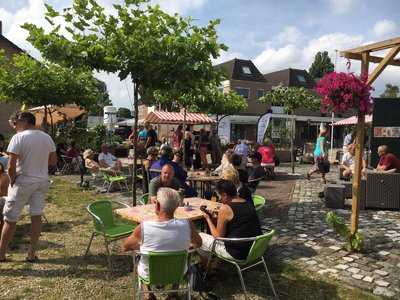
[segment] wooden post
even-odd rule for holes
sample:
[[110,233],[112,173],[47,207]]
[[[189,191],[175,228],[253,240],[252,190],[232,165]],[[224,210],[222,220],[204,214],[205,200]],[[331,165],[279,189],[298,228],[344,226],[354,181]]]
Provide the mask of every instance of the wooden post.
[[[291,120],[290,141],[291,139],[290,143],[291,159],[291,164],[292,174],[296,173],[295,172],[295,163],[296,157],[294,152],[294,148],[295,130],[295,118],[292,118]],[[294,116],[292,115],[291,115],[292,117]]]
[[[361,178],[363,154],[364,143],[365,121],[365,113],[358,111],[358,119],[356,131],[356,144],[355,163],[355,167],[353,180],[352,197],[352,204],[351,227],[351,234],[353,235],[357,232],[358,228],[359,210],[359,206],[361,194]],[[369,63],[368,59],[369,53],[367,52],[362,52],[361,71],[361,77],[363,78],[368,77],[368,69]]]
[[132,179],[132,206],[136,206],[137,200],[136,194],[137,184],[137,164],[138,154],[137,150],[138,132],[137,133],[138,125],[138,89],[139,87],[137,83],[134,83],[134,129],[133,127],[134,135],[133,147],[134,149]]

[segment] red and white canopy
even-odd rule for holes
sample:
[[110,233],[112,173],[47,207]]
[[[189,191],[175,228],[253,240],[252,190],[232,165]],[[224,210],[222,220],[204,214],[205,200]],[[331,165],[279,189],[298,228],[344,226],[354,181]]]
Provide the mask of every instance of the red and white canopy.
[[[336,122],[332,125],[337,126],[353,125],[357,124],[358,120],[358,118],[357,116],[353,116]],[[365,123],[372,123],[372,115],[366,115],[365,118]]]
[[[146,118],[145,122],[160,124],[182,124],[184,120],[184,113],[177,112],[155,111],[149,113]],[[186,113],[186,124],[194,125],[195,124],[212,124],[216,122],[212,119],[205,114],[199,113]]]

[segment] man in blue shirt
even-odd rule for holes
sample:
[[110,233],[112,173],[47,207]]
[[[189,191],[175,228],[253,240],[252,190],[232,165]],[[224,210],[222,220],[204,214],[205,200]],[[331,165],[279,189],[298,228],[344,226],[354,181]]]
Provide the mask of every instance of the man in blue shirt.
[[249,146],[246,144],[244,139],[239,141],[241,142],[234,147],[234,153],[240,155],[242,159],[242,163],[240,167],[242,169],[246,169],[248,159],[247,159],[249,152]]

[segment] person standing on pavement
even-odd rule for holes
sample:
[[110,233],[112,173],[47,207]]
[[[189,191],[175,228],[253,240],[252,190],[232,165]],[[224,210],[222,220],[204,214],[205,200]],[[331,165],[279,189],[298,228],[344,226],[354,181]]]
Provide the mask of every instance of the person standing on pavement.
[[213,129],[212,131],[212,135],[210,137],[211,154],[212,164],[215,166],[219,165],[221,161],[222,157],[222,151],[221,142],[219,137],[217,133],[217,130]]
[[306,175],[308,180],[310,180],[311,176],[315,173],[320,173],[322,178],[323,183],[326,184],[326,181],[324,164],[327,160],[327,155],[328,157],[326,146],[326,137],[327,131],[325,127],[321,127],[319,135],[316,141],[316,144],[314,152],[314,168],[311,169]]
[[156,131],[153,129],[152,125],[146,122],[145,125],[146,130],[147,130],[145,148],[147,149],[150,147],[154,147],[156,144],[157,140],[158,140]]
[[242,158],[242,162],[240,168],[242,169],[246,169],[247,163],[248,161],[249,147],[244,139],[242,139],[234,148],[234,153],[240,155]]
[[10,179],[10,185],[3,212],[4,218],[4,226],[1,234],[0,249],[0,262],[6,261],[6,253],[8,245],[14,235],[16,227],[16,223],[24,206],[28,204],[31,217],[31,244],[25,261],[32,262],[37,262],[36,251],[37,244],[41,231],[41,219],[49,186],[48,167],[56,165],[57,161],[56,148],[52,138],[47,134],[35,128],[35,116],[29,112],[22,112],[17,114],[15,122],[17,133],[12,137],[7,150],[10,156],[8,168],[8,172]]
[[202,167],[205,171],[208,167],[207,154],[207,153],[209,142],[209,138],[207,133],[203,127],[200,131],[199,144],[199,148],[202,166]]

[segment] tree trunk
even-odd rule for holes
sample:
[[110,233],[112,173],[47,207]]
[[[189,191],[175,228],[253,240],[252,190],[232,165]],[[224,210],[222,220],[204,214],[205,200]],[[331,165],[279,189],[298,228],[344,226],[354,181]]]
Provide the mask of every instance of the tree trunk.
[[46,133],[48,132],[47,120],[48,110],[47,105],[44,105],[44,118],[43,123],[45,124],[42,124],[43,128]]
[[137,149],[137,141],[138,131],[137,133],[138,125],[138,84],[134,82],[134,130],[133,128],[134,134],[133,147],[134,149],[132,179],[132,206],[136,206],[137,200],[136,202],[137,176],[137,160],[138,156]]
[[50,121],[51,131],[51,135],[53,139],[55,138],[55,134],[54,125],[53,118],[51,110],[50,111]]
[[292,172],[294,175],[295,171],[295,157],[294,148],[295,126],[295,120],[296,119],[292,118],[291,123],[290,137],[291,143],[290,142],[291,160],[291,166]]
[[182,148],[183,152],[183,165],[185,169],[186,167],[186,155],[187,155],[185,147],[185,140],[186,124],[186,116],[187,110],[186,112],[186,107],[184,108],[184,112],[183,129],[183,150]]

